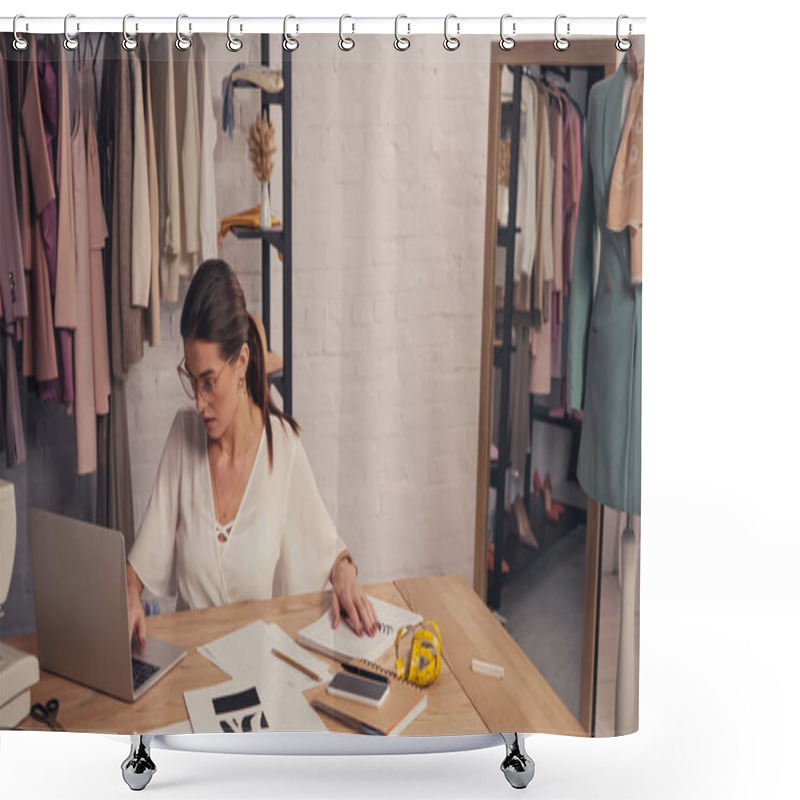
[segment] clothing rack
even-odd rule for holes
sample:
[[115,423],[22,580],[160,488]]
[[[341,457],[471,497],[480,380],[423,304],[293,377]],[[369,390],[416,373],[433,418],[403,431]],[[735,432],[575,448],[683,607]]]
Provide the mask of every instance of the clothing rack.
[[[269,348],[271,341],[271,246],[275,247],[283,256],[282,326],[283,336],[282,357],[271,359],[275,364],[271,368],[268,361],[268,379],[271,387],[277,388],[283,400],[283,412],[292,415],[292,162],[291,158],[292,52],[281,48],[282,60],[283,89],[278,92],[269,92],[248,81],[238,80],[233,83],[234,88],[260,89],[261,93],[261,111],[266,111],[268,122],[272,106],[282,106],[282,226],[264,230],[234,225],[230,232],[239,239],[253,239],[261,241],[261,284],[262,318]],[[260,38],[261,65],[269,68],[269,33],[261,33]]]
[[[559,75],[567,81],[572,77],[571,66],[536,65],[540,74],[535,74],[531,65],[512,65],[508,66],[514,77],[512,99],[504,102],[503,114],[508,114],[511,132],[508,213],[507,226],[498,226],[497,245],[506,249],[505,276],[503,287],[502,337],[495,341],[493,352],[493,366],[501,371],[500,389],[498,459],[490,468],[490,483],[496,490],[494,522],[494,569],[490,572],[487,590],[487,601],[490,608],[497,609],[500,605],[503,581],[502,566],[505,548],[505,509],[506,475],[510,460],[511,431],[509,422],[511,353],[515,349],[511,342],[512,332],[514,273],[516,235],[521,229],[517,224],[517,202],[521,117],[522,110],[521,97],[522,76],[528,76],[539,82],[547,72]],[[547,409],[535,407],[533,395],[529,394],[529,412],[531,441],[527,450],[524,483],[524,506],[527,514],[530,506],[533,419],[573,430],[573,441],[568,474],[574,476],[576,471],[580,424],[565,416],[563,419],[550,417]],[[588,72],[588,87],[603,77],[603,67],[580,66]],[[563,86],[558,87],[569,94]]]

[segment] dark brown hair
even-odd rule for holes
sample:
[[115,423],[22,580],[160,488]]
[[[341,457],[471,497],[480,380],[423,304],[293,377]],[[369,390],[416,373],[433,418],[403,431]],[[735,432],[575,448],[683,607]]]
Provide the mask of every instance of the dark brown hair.
[[249,395],[262,410],[267,439],[270,469],[273,463],[273,440],[270,416],[274,415],[291,426],[298,436],[301,428],[296,421],[277,407],[272,400],[267,379],[264,346],[256,319],[246,310],[244,293],[236,275],[224,260],[210,259],[202,263],[191,280],[183,306],[180,324],[180,337],[216,343],[220,346],[223,358],[228,361],[237,356],[243,343],[248,342],[250,354],[246,375],[246,384]]

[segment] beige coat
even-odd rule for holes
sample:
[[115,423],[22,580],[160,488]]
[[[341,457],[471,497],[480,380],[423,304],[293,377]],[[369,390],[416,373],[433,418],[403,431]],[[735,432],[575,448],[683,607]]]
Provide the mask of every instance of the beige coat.
[[71,153],[75,255],[75,279],[76,297],[80,298],[81,312],[78,316],[74,334],[74,381],[77,466],[78,476],[95,472],[97,464],[97,451],[93,353],[93,325],[91,281],[90,218],[86,155],[86,142],[83,119],[81,82],[83,78],[79,67],[76,72],[76,82],[79,88],[76,100],[77,110],[71,140]]

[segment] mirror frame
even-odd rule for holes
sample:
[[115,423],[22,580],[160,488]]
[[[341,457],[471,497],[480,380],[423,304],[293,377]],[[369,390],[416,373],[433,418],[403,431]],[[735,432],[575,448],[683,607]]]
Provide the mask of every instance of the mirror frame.
[[[533,36],[516,42],[514,48],[506,52],[494,41],[491,46],[488,128],[488,143],[481,360],[475,547],[473,588],[483,601],[487,602],[487,542],[488,534],[493,343],[495,324],[494,294],[497,233],[497,193],[501,112],[501,88],[502,70],[507,65],[556,64],[566,66],[603,66],[606,79],[615,73],[625,54],[615,47],[615,37],[580,36],[572,37],[568,48],[563,51],[555,50],[552,36]],[[600,593],[603,506],[587,495],[587,520],[580,683],[579,723],[593,736],[594,722]]]

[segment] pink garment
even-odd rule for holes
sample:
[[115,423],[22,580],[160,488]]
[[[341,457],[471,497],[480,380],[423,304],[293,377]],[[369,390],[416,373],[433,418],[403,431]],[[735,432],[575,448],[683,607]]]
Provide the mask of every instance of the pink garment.
[[529,336],[529,342],[531,354],[530,383],[530,390],[531,394],[550,395],[551,391],[551,364],[552,342],[549,322],[542,322],[540,327],[531,326]]

